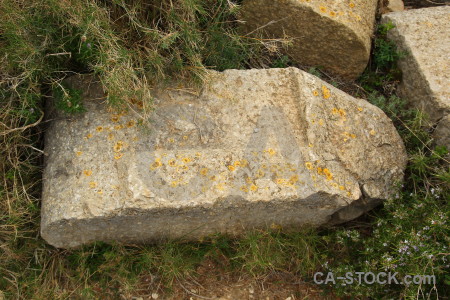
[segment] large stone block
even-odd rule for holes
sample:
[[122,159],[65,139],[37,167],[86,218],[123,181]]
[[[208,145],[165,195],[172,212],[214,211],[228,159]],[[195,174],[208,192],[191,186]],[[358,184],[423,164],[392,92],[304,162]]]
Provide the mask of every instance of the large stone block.
[[241,18],[246,22],[243,26],[246,33],[252,32],[259,28],[269,37],[279,38],[286,35],[294,39],[292,44],[286,52],[297,62],[303,65],[316,66],[321,66],[324,70],[349,79],[355,79],[364,71],[369,59],[370,51],[378,0],[355,1],[351,0],[346,1],[336,0],[323,2],[312,0],[244,0],[241,10],[242,14]]
[[361,99],[355,99],[314,76],[294,68],[281,69],[214,72],[199,96],[173,89],[156,93],[155,108],[147,126],[139,125],[138,108],[127,113],[112,113],[105,107],[102,86],[90,76],[72,76],[67,82],[73,87],[82,90],[87,111],[81,115],[65,116],[58,112],[50,112],[54,119],[46,134],[46,158],[42,211],[42,235],[49,243],[58,247],[72,247],[95,240],[137,242],[176,238],[189,240],[200,238],[215,232],[237,234],[252,228],[282,227],[287,230],[305,225],[335,224],[355,218],[389,196],[394,182],[401,181],[406,162],[404,146],[390,119],[378,108]]
[[403,75],[401,83],[398,89],[400,96],[425,113],[430,117],[431,125],[438,126],[434,136],[437,142],[447,146],[450,150],[450,129],[448,125],[448,116],[450,112],[450,77],[449,73],[450,61],[448,53],[450,46],[450,6],[437,7],[411,10],[386,14],[382,19],[383,23],[391,23],[396,26],[388,32],[388,38],[396,43],[400,51],[407,53],[398,63]]

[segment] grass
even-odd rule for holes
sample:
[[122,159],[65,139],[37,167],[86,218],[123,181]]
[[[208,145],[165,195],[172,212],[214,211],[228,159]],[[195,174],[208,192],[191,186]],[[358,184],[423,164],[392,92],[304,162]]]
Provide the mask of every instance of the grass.
[[[314,272],[331,270],[339,274],[350,270],[375,272],[393,270],[403,274],[435,274],[438,279],[436,286],[393,286],[373,285],[329,286],[335,294],[355,298],[369,295],[374,298],[408,298],[431,299],[448,294],[449,242],[449,210],[450,172],[446,148],[435,147],[425,126],[426,117],[418,111],[408,109],[403,100],[395,96],[395,86],[401,75],[395,67],[396,60],[403,55],[384,38],[390,26],[381,27],[374,43],[374,51],[370,65],[355,85],[354,94],[367,99],[384,110],[393,121],[406,144],[409,158],[406,179],[397,196],[359,220],[334,229],[306,229],[300,232],[287,234],[275,230],[270,232],[256,231],[238,239],[218,235],[197,243],[167,243],[159,245],[132,245],[97,243],[74,250],[59,250],[49,246],[39,237],[39,212],[41,187],[43,102],[52,91],[57,97],[60,109],[73,113],[82,111],[79,91],[69,89],[62,84],[62,79],[74,73],[95,73],[103,82],[111,105],[122,108],[142,98],[145,111],[151,111],[153,86],[175,81],[187,87],[199,87],[210,69],[295,66],[288,56],[279,54],[276,47],[283,47],[286,41],[251,38],[240,35],[236,29],[239,6],[233,1],[139,1],[38,0],[34,1],[4,0],[0,3],[0,94],[0,264],[0,295],[13,299],[105,299],[129,298],[147,293],[149,289],[169,293],[177,282],[189,276],[196,276],[198,266],[206,260],[212,261],[223,271],[261,276],[275,272],[287,272],[311,283]],[[317,69],[313,67],[310,72],[330,80]]]

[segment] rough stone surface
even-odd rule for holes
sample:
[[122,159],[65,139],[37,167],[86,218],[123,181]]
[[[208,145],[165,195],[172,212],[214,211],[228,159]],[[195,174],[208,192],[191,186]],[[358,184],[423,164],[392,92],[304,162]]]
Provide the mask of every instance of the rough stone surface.
[[404,8],[404,4],[402,0],[380,0],[381,4],[380,6],[381,10],[382,15],[383,14],[391,12],[397,12],[402,11],[406,8]]
[[261,27],[267,36],[279,38],[285,35],[294,38],[293,45],[288,48],[287,53],[298,63],[311,66],[320,66],[325,70],[348,79],[356,79],[364,70],[369,60],[371,43],[378,0],[352,1],[335,0],[327,2],[299,0],[244,0],[241,10],[242,14],[241,18],[245,21],[244,30],[247,34]]
[[49,113],[54,118],[46,135],[44,182],[41,234],[49,243],[58,247],[73,247],[93,240],[136,242],[156,242],[162,239],[197,239],[217,231],[234,235],[253,228],[281,227],[288,230],[305,225],[335,224],[355,218],[392,194],[392,184],[401,180],[406,161],[404,146],[390,119],[379,109],[363,100],[354,98],[313,76],[294,68],[282,69],[213,72],[209,83],[197,96],[183,91],[167,90],[156,94],[155,107],[149,126],[139,125],[138,110],[120,114],[108,111],[105,106],[101,85],[89,76],[69,78],[68,84],[82,90],[87,113],[68,117],[54,111]]
[[450,138],[450,129],[444,125],[450,112],[450,98],[449,73],[450,61],[448,53],[450,46],[450,7],[446,6],[426,8],[386,14],[382,19],[383,23],[392,22],[396,27],[388,32],[388,38],[395,42],[400,50],[407,53],[399,62],[399,66],[402,71],[402,81],[399,87],[399,95],[416,107],[429,115],[432,124],[437,125],[438,130],[435,136],[438,143],[443,144],[447,141],[447,146],[450,146],[448,142]]

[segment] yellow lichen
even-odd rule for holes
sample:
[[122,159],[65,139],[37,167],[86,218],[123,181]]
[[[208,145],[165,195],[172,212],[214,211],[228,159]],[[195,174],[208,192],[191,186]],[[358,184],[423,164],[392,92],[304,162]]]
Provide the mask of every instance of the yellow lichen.
[[320,175],[324,175],[323,171],[324,170],[320,167],[317,168],[317,173]]
[[168,141],[170,143],[174,143],[174,138],[169,138]]
[[115,125],[114,128],[115,130],[119,130],[123,128],[123,125],[119,124],[121,125]]
[[257,175],[257,177],[262,178],[260,177],[264,177],[265,173],[264,171],[260,170],[258,170]]
[[235,169],[236,168],[232,165],[228,165],[228,169],[231,171],[234,171]]
[[252,184],[250,188],[250,190],[254,192],[258,190],[258,187],[256,185]]
[[233,165],[236,167],[240,167],[241,166],[241,162],[239,161],[235,161]]
[[356,138],[356,135],[355,134],[351,134],[349,135],[353,138]]
[[274,154],[275,156],[276,152],[274,149],[270,148],[267,150],[264,151],[270,154],[269,155],[273,156]]
[[113,122],[117,122],[121,119],[120,118],[118,115],[114,115],[111,117],[111,121]]
[[376,131],[375,133],[375,130],[372,129],[370,132],[371,135],[375,135]]
[[91,188],[96,188],[97,187],[97,183],[93,181],[89,182],[90,189]]
[[153,170],[162,166],[162,164],[160,160],[161,159],[156,159],[152,164],[150,168]]
[[101,126],[98,126],[96,129],[97,132],[101,132],[105,129]]
[[306,162],[305,165],[307,169],[311,170],[313,167],[311,162]]
[[117,152],[121,151],[123,147],[123,142],[121,141],[117,141],[115,145],[113,147],[114,151]]
[[185,135],[181,138],[186,141],[187,139],[188,141],[188,136],[186,135]]
[[324,120],[323,119],[319,119],[319,125],[322,126],[324,125]]
[[193,160],[189,157],[185,157],[181,160],[185,163],[188,163],[192,161]]
[[240,161],[241,167],[246,167],[248,165],[248,161],[245,159],[244,159]]
[[85,176],[91,176],[92,175],[92,171],[90,170],[84,170],[83,172]]
[[200,170],[200,174],[203,176],[207,176],[209,170],[207,168],[203,168],[201,169]]
[[176,163],[174,159],[172,159],[168,161],[168,165],[172,167],[173,167],[177,164]]
[[81,156],[83,152],[81,151],[77,151],[76,154],[76,156]]
[[127,125],[128,128],[135,126],[136,122],[133,120],[129,120],[131,121],[128,121],[126,125]]
[[319,7],[319,8],[322,13],[326,13],[327,9],[326,7],[322,6]]
[[326,99],[330,98],[331,94],[330,90],[324,85],[322,85],[322,88],[323,98]]
[[100,189],[100,190],[96,192],[101,195],[103,194],[103,190]]
[[341,185],[339,187],[340,190],[345,190],[345,187]]
[[214,176],[214,175],[210,177],[210,180],[215,181],[217,179],[216,176]]
[[314,90],[313,93],[314,96],[318,96],[319,94],[320,93],[316,90]]
[[361,107],[356,108],[360,111],[363,111],[363,108]]
[[201,157],[202,154],[199,152],[198,152],[194,155],[197,157]]
[[343,109],[339,109],[338,111],[340,116],[343,117],[345,117],[346,113]]
[[276,184],[281,185],[285,184],[285,179],[281,178],[278,178],[275,180]]
[[289,184],[293,185],[294,184],[297,182],[298,182],[299,178],[298,175],[293,175],[289,180]]
[[87,140],[88,139],[92,138],[93,135],[90,133],[86,135]]
[[326,168],[324,168],[323,171],[324,175],[326,176],[327,180],[331,180],[333,177],[332,173]]
[[329,13],[331,17],[335,17],[336,16],[336,12],[332,11],[329,12]]
[[356,5],[352,2],[350,2],[349,5],[349,7],[354,8],[355,6]]
[[310,142],[308,146],[311,148],[313,147],[313,144],[311,143]]
[[248,192],[248,188],[246,186],[242,186],[241,185],[240,190],[246,192],[247,193]]
[[114,139],[114,135],[111,133],[109,133],[108,136],[108,140],[113,140]]
[[114,159],[118,160],[118,159],[122,158],[123,154],[124,153],[117,153],[114,155]]

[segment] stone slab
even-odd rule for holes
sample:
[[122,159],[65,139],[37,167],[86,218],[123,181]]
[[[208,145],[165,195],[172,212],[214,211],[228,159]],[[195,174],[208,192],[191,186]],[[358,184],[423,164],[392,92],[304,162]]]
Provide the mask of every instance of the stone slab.
[[360,215],[391,195],[394,182],[401,181],[406,162],[404,146],[390,119],[378,108],[361,99],[355,99],[314,76],[294,68],[280,69],[212,72],[209,82],[197,96],[177,89],[155,92],[155,108],[147,125],[139,125],[139,108],[118,114],[107,109],[101,84],[91,76],[75,76],[68,79],[67,84],[82,91],[86,113],[66,117],[61,112],[49,111],[53,119],[46,135],[41,234],[48,242],[57,247],[70,248],[92,241],[153,242],[168,239],[194,240],[218,232],[234,235],[256,228],[281,228],[292,230],[301,226],[315,226],[344,222]]
[[324,70],[348,79],[356,79],[364,70],[367,65],[370,56],[371,40],[373,33],[378,0],[352,1],[333,0],[324,2],[320,1],[292,0],[244,0],[241,9],[241,19],[246,22],[243,26],[245,33],[250,33],[259,28],[269,38],[281,38],[286,35],[293,39],[293,44],[286,50],[290,57],[299,64],[310,66],[320,66]]
[[382,19],[383,23],[391,22],[396,27],[389,31],[388,38],[396,43],[400,51],[406,52],[406,56],[397,63],[402,71],[402,80],[398,90],[400,96],[425,113],[429,116],[431,124],[439,128],[434,136],[438,144],[444,144],[450,149],[448,141],[450,137],[450,129],[444,125],[450,112],[450,76],[449,72],[450,66],[450,59],[448,54],[450,47],[450,7],[446,6],[410,10],[385,14]]

